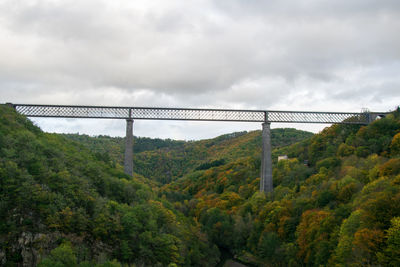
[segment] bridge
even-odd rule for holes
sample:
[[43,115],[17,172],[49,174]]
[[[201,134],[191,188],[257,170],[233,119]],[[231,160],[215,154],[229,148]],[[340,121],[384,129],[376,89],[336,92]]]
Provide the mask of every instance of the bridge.
[[175,120],[198,121],[216,121],[239,122],[262,122],[262,151],[261,164],[260,187],[260,192],[273,192],[271,148],[271,139],[270,124],[274,122],[285,123],[312,123],[335,124],[354,124],[365,125],[370,123],[379,117],[384,117],[389,113],[385,112],[363,112],[359,113],[349,112],[328,112],[306,111],[285,111],[263,110],[208,109],[179,108],[139,107],[88,106],[56,105],[46,105],[18,104],[6,103],[14,108],[17,112],[28,117],[76,118],[113,119],[125,119],[127,123],[126,130],[126,136],[124,166],[124,172],[129,175],[133,175],[133,120]]

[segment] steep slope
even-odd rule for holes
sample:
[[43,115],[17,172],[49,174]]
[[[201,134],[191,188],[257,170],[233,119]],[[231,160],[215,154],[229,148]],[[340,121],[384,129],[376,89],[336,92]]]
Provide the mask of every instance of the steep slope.
[[[328,128],[311,138],[288,147],[279,148],[274,151],[274,193],[266,196],[256,192],[259,184],[259,165],[254,157],[245,157],[205,170],[197,170],[163,187],[161,193],[186,215],[194,218],[200,222],[212,241],[221,248],[228,250],[244,261],[263,266],[354,266],[367,265],[398,266],[400,261],[400,148],[400,110],[367,126],[335,125]],[[277,162],[276,157],[280,154],[288,154],[290,159]]]
[[34,266],[42,260],[41,266],[92,266],[96,264],[119,266],[118,262],[105,262],[116,258],[119,262],[152,265],[167,265],[171,263],[188,266],[193,265],[214,265],[218,260],[218,250],[211,245],[196,223],[187,219],[167,201],[158,199],[149,187],[136,178],[133,179],[123,173],[121,169],[115,168],[110,163],[100,160],[85,147],[56,134],[46,134],[25,118],[17,114],[12,108],[2,105],[0,111],[0,264],[8,266]]

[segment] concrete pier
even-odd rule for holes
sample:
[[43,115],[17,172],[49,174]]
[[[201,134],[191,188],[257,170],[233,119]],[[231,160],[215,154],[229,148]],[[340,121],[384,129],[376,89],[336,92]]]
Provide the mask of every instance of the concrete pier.
[[133,119],[127,119],[126,136],[125,150],[124,167],[124,172],[129,175],[133,175]]
[[272,168],[271,145],[271,138],[270,123],[266,122],[262,124],[262,150],[261,165],[260,188],[260,192],[264,192],[266,193],[271,192],[273,191]]

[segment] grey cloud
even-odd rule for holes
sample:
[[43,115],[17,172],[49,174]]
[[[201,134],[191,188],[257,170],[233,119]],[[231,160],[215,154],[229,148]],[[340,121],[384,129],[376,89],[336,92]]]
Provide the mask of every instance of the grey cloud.
[[364,106],[380,109],[400,101],[399,85],[400,41],[400,2],[363,0],[349,1],[244,1],[240,0],[226,1],[133,1],[64,0],[60,1],[17,1],[5,0],[0,3],[0,101],[70,104],[96,104],[233,108],[333,110],[340,108],[355,112]]
[[355,0],[351,1],[341,0],[334,1],[326,0],[308,0],[290,1],[272,0],[268,1],[246,0],[214,0],[213,2],[218,9],[229,16],[242,17],[253,16],[259,16],[263,17],[267,15],[272,15],[278,17],[287,16],[294,17],[324,17],[329,16],[342,18],[349,16],[354,16],[368,14],[385,13],[389,13],[400,9],[400,3],[396,0],[384,0],[380,1],[374,0]]
[[[383,25],[366,32],[359,30],[373,20],[363,21],[299,21],[291,19],[283,13],[277,22],[267,16],[262,22],[250,20],[236,22],[231,19],[222,19],[220,23],[214,22],[207,17],[195,13],[191,18],[175,10],[170,14],[154,14],[140,15],[122,12],[122,19],[107,11],[104,3],[95,4],[99,7],[94,11],[94,3],[84,4],[73,1],[74,5],[63,4],[31,6],[14,19],[21,28],[27,27],[29,32],[36,32],[45,38],[40,48],[47,51],[43,58],[43,65],[47,66],[47,73],[60,72],[82,81],[88,80],[96,86],[110,86],[114,85],[124,88],[150,88],[163,91],[186,93],[195,93],[213,88],[220,90],[231,86],[250,75],[266,73],[282,76],[291,80],[302,74],[311,75],[318,73],[325,79],[329,79],[330,70],[350,61],[359,62],[373,60],[374,56],[370,52],[378,52],[377,57],[381,60],[386,53],[388,58],[399,52],[394,47],[399,41],[395,34],[384,33],[386,38],[373,38],[384,41],[390,49],[382,49],[382,42],[372,42],[368,40],[371,36],[378,35]],[[217,35],[212,29],[220,28]],[[164,30],[159,31],[162,25]]]

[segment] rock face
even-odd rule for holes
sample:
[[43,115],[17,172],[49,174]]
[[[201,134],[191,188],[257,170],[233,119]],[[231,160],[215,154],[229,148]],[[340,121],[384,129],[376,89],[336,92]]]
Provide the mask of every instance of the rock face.
[[34,236],[32,233],[28,232],[23,232],[21,236],[18,240],[18,246],[21,250],[21,254],[23,261],[23,266],[33,266],[33,264],[37,263],[37,259],[38,255],[33,247]]
[[48,254],[53,248],[57,246],[56,242],[61,236],[61,234],[56,232],[55,233],[47,234],[40,233],[22,232],[16,243],[13,245],[12,250],[15,253],[20,253],[22,260],[22,266],[27,267],[36,266],[40,261],[43,256]]
[[29,267],[34,267],[45,257],[49,255],[51,251],[60,245],[60,240],[69,240],[75,248],[87,249],[86,254],[79,260],[88,260],[101,263],[107,260],[111,254],[112,248],[102,242],[97,240],[91,242],[85,241],[83,237],[72,234],[64,234],[59,232],[45,233],[35,233],[24,231],[20,235],[11,245],[10,250],[4,250],[0,249],[0,266],[5,266],[12,256],[15,262],[15,257],[18,257],[18,266]]
[[18,257],[18,266],[22,266],[27,267],[35,266],[39,263],[43,256],[45,256],[49,254],[51,250],[58,246],[57,241],[63,236],[57,232],[46,234],[42,233],[22,232],[19,237],[17,237],[13,243],[11,243],[9,248],[4,250],[0,249],[0,266],[4,266],[9,262],[11,258],[13,258],[12,263]]
[[4,251],[0,250],[0,265],[3,266],[5,265],[6,261],[6,255]]

